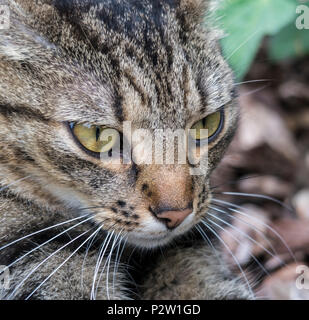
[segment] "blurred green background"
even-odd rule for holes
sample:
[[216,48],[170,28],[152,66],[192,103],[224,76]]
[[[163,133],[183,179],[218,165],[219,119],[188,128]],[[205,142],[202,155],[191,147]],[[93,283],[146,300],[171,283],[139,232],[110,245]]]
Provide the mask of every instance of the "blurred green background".
[[[243,79],[250,67],[263,41],[266,36],[268,54],[271,61],[276,62],[287,59],[299,58],[309,53],[309,30],[305,29],[299,30],[296,26],[296,22],[309,26],[309,1],[303,0],[222,0],[222,4],[216,14],[217,25],[225,31],[225,36],[222,40],[223,51],[232,68],[234,69],[237,80]],[[307,7],[306,12],[302,11],[300,6]],[[297,13],[297,7],[300,13]]]

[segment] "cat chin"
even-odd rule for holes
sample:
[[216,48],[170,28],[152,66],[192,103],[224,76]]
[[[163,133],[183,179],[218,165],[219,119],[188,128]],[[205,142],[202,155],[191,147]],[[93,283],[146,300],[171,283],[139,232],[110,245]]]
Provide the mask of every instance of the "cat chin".
[[171,237],[170,233],[169,235],[168,233],[167,235],[160,238],[156,237],[157,238],[150,238],[152,237],[147,238],[147,237],[144,238],[140,237],[136,237],[133,235],[132,235],[128,237],[128,242],[133,245],[142,249],[152,249],[164,246],[170,243],[170,241],[175,237]]
[[164,233],[160,232],[160,234],[156,235],[147,235],[147,233],[143,233],[135,232],[128,234],[128,242],[133,245],[145,249],[152,249],[164,246],[170,243],[176,238],[183,235],[189,231],[193,227],[194,223],[194,214],[190,214],[180,226],[173,230],[168,230]]

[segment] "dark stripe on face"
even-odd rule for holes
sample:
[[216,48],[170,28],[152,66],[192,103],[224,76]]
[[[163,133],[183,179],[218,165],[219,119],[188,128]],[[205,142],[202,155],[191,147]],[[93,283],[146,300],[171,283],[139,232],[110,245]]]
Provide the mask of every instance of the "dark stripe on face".
[[127,179],[128,183],[131,187],[135,187],[137,181],[140,173],[140,170],[138,166],[134,163],[133,163],[130,169],[129,168]]
[[12,148],[12,150],[16,158],[17,159],[21,162],[26,161],[24,162],[29,162],[34,163],[35,161],[29,154],[20,148],[15,146],[15,147]]
[[30,108],[23,106],[22,106],[0,105],[0,114],[7,118],[13,118],[11,117],[21,116],[33,119],[36,119],[41,121],[46,122],[49,120],[37,110],[33,110]]
[[184,105],[185,109],[188,109],[188,103],[189,85],[188,70],[188,66],[186,65],[184,65],[183,70],[183,87],[184,101]]
[[124,78],[125,76],[128,80],[130,84],[139,95],[141,98],[142,104],[147,105],[145,104],[149,105],[150,98],[148,96],[144,90],[137,84],[137,80],[134,76],[130,74],[128,70],[125,70],[124,73]]
[[[54,4],[64,22],[71,26],[70,30],[77,42],[81,41],[88,46],[88,56],[94,50],[106,55],[113,70],[115,77],[119,79],[122,74],[119,62],[119,57],[113,55],[114,50],[112,42],[116,35],[123,34],[123,38],[128,42],[134,43],[137,47],[142,47],[145,53],[144,57],[147,57],[155,67],[160,63],[164,70],[170,71],[173,64],[173,49],[167,41],[165,34],[167,12],[166,7],[175,8],[177,4],[175,0],[142,2],[138,1],[112,1],[106,0],[103,7],[99,9],[97,7],[98,1],[80,1],[78,6],[67,1],[59,1]],[[81,20],[82,14],[89,14],[91,8],[94,8],[93,20],[98,20],[102,25],[102,32],[89,29]],[[104,39],[103,31],[105,27],[112,34],[111,39]],[[75,48],[67,48],[68,51],[75,56]],[[89,62],[95,60],[95,53],[92,58],[88,57]],[[165,47],[165,54],[157,53]],[[133,52],[132,50],[127,54],[132,57]],[[139,33],[143,36],[138,37]],[[118,46],[120,44],[113,44]]]
[[124,121],[123,108],[122,101],[123,99],[121,95],[117,93],[116,94],[116,95],[114,103],[112,106],[114,110],[114,113],[119,122],[122,123]]
[[173,49],[169,44],[166,48],[167,52],[167,56],[168,68],[168,72],[170,72],[172,68],[174,60],[173,53]]
[[[74,154],[61,153],[57,150],[51,149],[47,150],[43,140],[42,142],[39,142],[39,146],[42,146],[42,153],[49,161],[56,168],[71,179],[73,183],[78,183],[81,179],[85,185],[85,178],[89,180],[88,184],[91,188],[95,189],[96,186],[92,185],[93,181],[92,177],[97,177],[96,182],[100,184],[101,186],[108,181],[111,181],[114,177],[114,173],[106,168],[103,170],[99,168],[93,163],[89,161],[80,158]],[[83,191],[86,193],[86,190]]]

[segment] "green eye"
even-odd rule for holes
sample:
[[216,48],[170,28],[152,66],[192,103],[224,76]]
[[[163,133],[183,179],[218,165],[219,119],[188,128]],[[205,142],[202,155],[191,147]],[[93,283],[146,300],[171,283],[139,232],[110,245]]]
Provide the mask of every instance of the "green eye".
[[[223,115],[221,111],[218,111],[204,118],[193,125],[190,131],[190,134],[192,138],[198,141],[214,138],[220,131],[222,126],[223,120]],[[204,130],[208,130],[209,131],[204,131]]]
[[74,124],[70,124],[70,126],[73,134],[80,144],[89,151],[96,153],[101,153],[108,152],[114,147],[116,143],[119,139],[119,135],[118,131],[114,129],[91,125],[79,124]]

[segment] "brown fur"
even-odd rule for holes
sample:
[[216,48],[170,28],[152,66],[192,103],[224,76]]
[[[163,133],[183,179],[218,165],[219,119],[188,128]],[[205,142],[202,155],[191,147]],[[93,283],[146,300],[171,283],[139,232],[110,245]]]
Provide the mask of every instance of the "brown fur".
[[[204,26],[201,18],[209,2],[199,0],[85,1],[18,0],[10,1],[11,15],[11,28],[0,32],[0,186],[5,187],[1,195],[2,202],[0,212],[1,224],[0,231],[1,245],[40,229],[86,213],[91,213],[96,224],[104,223],[103,229],[127,236],[130,243],[142,247],[160,246],[187,232],[206,214],[205,209],[211,198],[209,187],[209,176],[223,155],[236,127],[237,114],[232,73],[220,53],[216,31]],[[133,131],[141,128],[154,129],[189,129],[194,123],[223,106],[225,115],[224,128],[217,139],[210,144],[209,163],[205,176],[189,176],[189,165],[163,165],[107,164],[89,155],[77,145],[67,127],[66,122],[90,123],[114,128],[121,131],[123,121],[131,121]],[[87,281],[85,295],[81,294],[79,286],[67,282],[68,274],[62,269],[32,296],[38,299],[74,299],[89,297],[91,266],[95,265],[95,249],[90,255],[85,268]],[[193,200],[194,215],[187,224],[172,231],[166,229],[150,212],[150,207],[184,208]],[[45,272],[39,270],[13,298],[22,298],[59,264],[58,257],[45,264]],[[43,259],[44,253],[34,252],[29,261],[23,260],[12,269],[15,286],[33,264]],[[7,265],[15,259],[22,248],[18,247],[11,252],[0,252],[1,264]],[[122,273],[117,279],[115,297],[125,298]],[[52,252],[66,242],[56,241],[43,248],[46,252]],[[84,254],[77,252],[70,264],[82,264]],[[73,233],[88,231],[91,225],[85,223]],[[219,297],[220,293],[204,293],[200,297]],[[60,256],[73,251],[70,246],[61,251]],[[236,296],[239,288],[235,283],[235,292],[229,296]],[[158,295],[158,291],[152,295],[147,291],[147,298]],[[96,298],[107,298],[104,294]],[[101,233],[102,240],[107,233]]]

